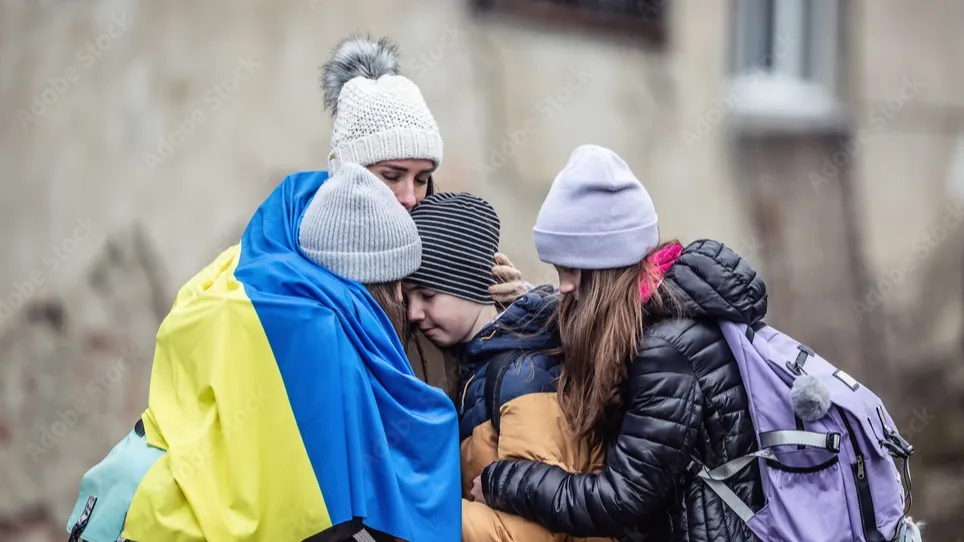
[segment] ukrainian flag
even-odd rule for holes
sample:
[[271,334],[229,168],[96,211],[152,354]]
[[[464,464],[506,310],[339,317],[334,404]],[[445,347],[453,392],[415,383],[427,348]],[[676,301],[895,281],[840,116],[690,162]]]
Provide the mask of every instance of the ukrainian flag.
[[158,332],[147,409],[142,418],[148,444],[165,451],[139,483],[125,521],[123,536],[134,541],[301,541],[337,524],[361,517],[368,527],[407,541],[458,541],[462,535],[457,415],[446,394],[417,380],[387,317],[362,285],[331,273],[308,260],[297,246],[299,219],[319,186],[327,179],[326,171],[291,174],[264,202],[246,228],[242,240],[184,285]]

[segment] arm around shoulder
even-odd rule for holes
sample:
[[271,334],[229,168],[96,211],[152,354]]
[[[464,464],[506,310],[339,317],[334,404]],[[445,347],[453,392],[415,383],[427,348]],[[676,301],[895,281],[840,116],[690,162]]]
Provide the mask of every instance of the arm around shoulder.
[[664,507],[666,496],[683,491],[686,467],[702,421],[702,395],[689,361],[673,344],[658,338],[647,338],[648,342],[629,369],[626,411],[617,437],[607,454],[607,466],[596,474],[572,474],[558,467],[531,461],[497,461],[485,469],[482,476],[483,490],[487,503],[494,508],[519,515],[543,525],[552,531],[579,536],[621,536],[628,527],[644,525],[654,513]]

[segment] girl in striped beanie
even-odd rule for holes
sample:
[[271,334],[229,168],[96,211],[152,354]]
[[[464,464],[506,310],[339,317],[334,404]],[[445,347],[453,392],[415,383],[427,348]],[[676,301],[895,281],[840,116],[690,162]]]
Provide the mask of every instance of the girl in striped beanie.
[[488,202],[470,194],[439,193],[426,198],[411,214],[422,242],[423,254],[421,267],[404,281],[409,303],[409,316],[431,341],[453,353],[459,365],[458,397],[463,501],[462,506],[462,540],[466,542],[526,542],[534,540],[573,542],[569,536],[555,536],[544,527],[509,513],[499,512],[476,500],[480,488],[473,482],[490,462],[497,458],[538,457],[555,462],[573,473],[601,468],[603,458],[599,447],[592,449],[567,434],[555,392],[562,365],[558,334],[550,321],[558,298],[550,285],[533,289],[499,313],[488,291],[494,280],[489,265],[499,245],[500,219]]

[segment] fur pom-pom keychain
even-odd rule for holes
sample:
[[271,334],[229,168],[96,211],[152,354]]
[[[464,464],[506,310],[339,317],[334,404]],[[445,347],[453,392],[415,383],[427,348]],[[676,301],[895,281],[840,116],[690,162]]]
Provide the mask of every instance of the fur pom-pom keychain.
[[831,405],[830,392],[825,383],[813,375],[802,375],[794,380],[790,394],[791,403],[795,414],[802,420],[810,422],[818,420],[827,415]]

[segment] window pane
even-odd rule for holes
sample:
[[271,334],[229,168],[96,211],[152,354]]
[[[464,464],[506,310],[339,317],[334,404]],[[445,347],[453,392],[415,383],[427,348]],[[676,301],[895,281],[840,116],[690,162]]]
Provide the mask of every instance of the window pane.
[[814,78],[814,41],[822,39],[822,37],[816,29],[815,18],[815,0],[803,0],[804,4],[803,23],[803,35],[808,42],[809,40],[809,46],[802,47],[801,78],[811,80]]
[[774,63],[778,40],[777,39],[777,16],[775,0],[762,0],[761,17],[761,31],[764,42],[763,47],[761,50],[762,57],[759,64],[768,71],[774,70]]
[[774,0],[737,0],[737,6],[736,19],[734,27],[736,47],[736,68],[738,72],[744,73],[760,69],[769,70],[771,66],[774,28],[773,11]]
[[810,40],[809,55],[809,73],[810,79],[818,82],[836,92],[836,72],[841,52],[839,48],[839,34],[840,28],[841,6],[839,0],[812,0],[812,30],[808,35]]
[[775,30],[773,34],[775,43],[771,51],[774,72],[785,76],[799,79],[803,77],[803,71],[804,51],[808,45],[808,36],[804,33],[805,27],[805,0],[782,0],[775,5]]

